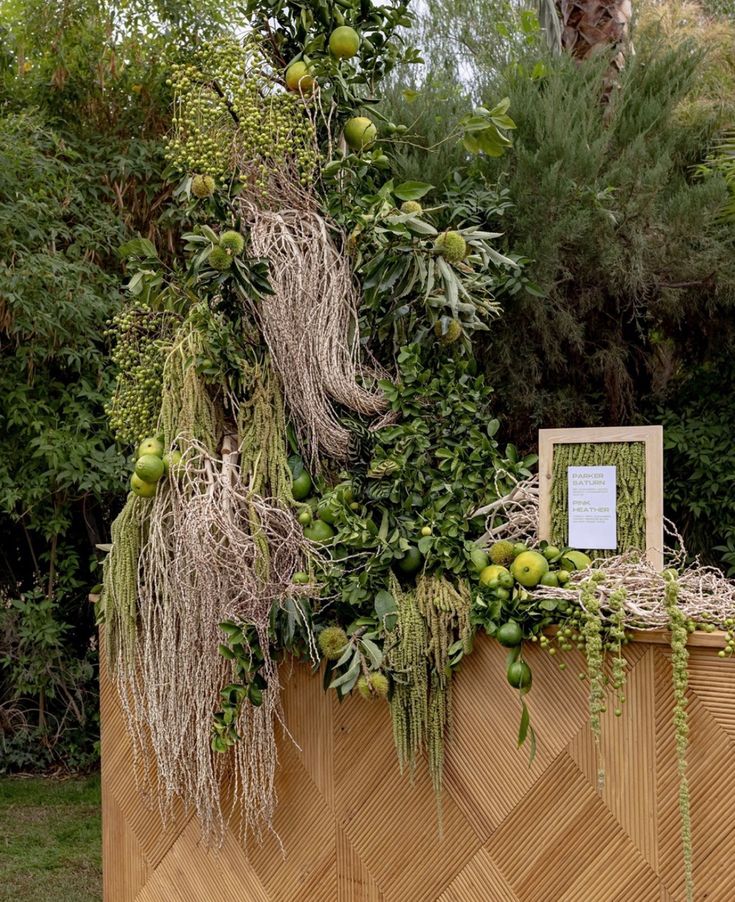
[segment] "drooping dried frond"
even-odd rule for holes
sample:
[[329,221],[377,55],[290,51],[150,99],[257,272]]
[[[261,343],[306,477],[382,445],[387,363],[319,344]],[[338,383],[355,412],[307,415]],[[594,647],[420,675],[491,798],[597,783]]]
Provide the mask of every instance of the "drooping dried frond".
[[[306,540],[292,513],[277,503],[254,494],[242,479],[235,452],[214,458],[201,443],[190,442],[185,452],[179,476],[157,493],[150,511],[148,537],[141,554],[138,599],[141,624],[138,641],[137,667],[120,673],[120,686],[140,764],[151,754],[157,765],[157,798],[166,817],[177,797],[195,807],[205,839],[222,841],[227,821],[236,816],[243,832],[269,830],[275,806],[274,780],[277,761],[275,722],[280,719],[280,687],[276,665],[269,653],[270,610],[293,593],[292,575],[304,566]],[[237,728],[244,741],[229,755],[213,753],[210,744],[212,718],[219,705],[219,691],[233,679],[229,662],[217,653],[222,639],[221,622],[234,619],[255,629],[264,659],[260,672],[267,684],[259,710],[243,705]],[[223,784],[226,774],[234,774],[234,800],[228,797]],[[148,774],[143,766],[138,772],[145,782]]]
[[356,328],[358,297],[347,259],[337,247],[324,219],[312,208],[285,208],[272,213],[243,200],[242,210],[249,227],[253,254],[270,260],[270,278],[274,293],[261,301],[257,311],[263,334],[282,383],[288,408],[296,424],[300,444],[306,456],[316,467],[320,453],[341,461],[348,458],[352,449],[350,432],[339,422],[336,404],[370,417],[385,410],[387,403],[380,392],[364,385],[374,375],[361,367],[359,360],[359,336]]

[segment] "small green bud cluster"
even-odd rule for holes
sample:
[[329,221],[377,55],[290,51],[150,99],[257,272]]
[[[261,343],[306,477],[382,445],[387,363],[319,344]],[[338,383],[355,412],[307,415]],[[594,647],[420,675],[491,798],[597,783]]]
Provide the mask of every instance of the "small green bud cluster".
[[256,41],[250,38],[243,44],[229,36],[205,45],[195,53],[192,62],[173,66],[170,83],[174,90],[173,136],[167,140],[166,157],[180,171],[196,173],[192,181],[192,193],[197,197],[209,197],[214,189],[214,179],[238,170],[253,188],[265,192],[271,171],[284,165],[294,168],[302,185],[312,184],[317,161],[315,132],[302,96],[274,89],[271,80],[266,77],[263,55]]

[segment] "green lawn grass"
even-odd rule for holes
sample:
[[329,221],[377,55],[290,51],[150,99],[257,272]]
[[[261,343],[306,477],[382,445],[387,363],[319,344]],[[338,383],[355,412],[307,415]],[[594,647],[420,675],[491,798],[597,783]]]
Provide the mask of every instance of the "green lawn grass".
[[98,776],[60,781],[59,779],[7,777],[0,779],[0,902],[99,902],[102,896],[100,787]]

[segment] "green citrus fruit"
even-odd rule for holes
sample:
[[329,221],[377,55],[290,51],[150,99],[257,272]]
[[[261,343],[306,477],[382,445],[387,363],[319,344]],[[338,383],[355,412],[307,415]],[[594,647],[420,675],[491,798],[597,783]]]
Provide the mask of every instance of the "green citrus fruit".
[[526,588],[532,588],[539,584],[542,578],[549,571],[549,566],[548,562],[544,556],[538,552],[529,550],[521,553],[515,558],[511,567],[511,572],[516,581]]
[[521,644],[523,637],[522,629],[516,621],[508,621],[500,626],[496,633],[496,637],[500,644],[506,647],[515,647]]
[[311,524],[304,528],[304,536],[311,541],[317,543],[327,543],[334,537],[335,533],[332,526],[322,520],[316,520]]
[[569,581],[570,577],[570,572],[564,569],[559,569],[556,573],[559,585],[563,586]]
[[375,140],[377,136],[377,129],[373,122],[367,117],[359,116],[350,118],[345,124],[344,129],[344,133],[345,141],[352,150],[361,150],[370,146]]
[[142,481],[152,484],[156,483],[163,476],[164,470],[164,464],[161,457],[151,454],[144,454],[136,460],[135,469],[135,473]]
[[548,571],[540,578],[539,584],[550,587],[557,587],[560,585],[557,572],[553,571]]
[[532,681],[532,674],[529,666],[524,661],[514,661],[509,666],[507,672],[507,678],[510,685],[517,689],[525,689],[530,688]]
[[511,590],[514,585],[514,580],[512,574],[508,571],[499,573],[497,578],[498,582],[498,586],[502,589],[507,590]]
[[470,560],[474,569],[479,573],[487,567],[490,562],[487,552],[483,549],[476,546],[470,551]]
[[144,481],[134,473],[131,476],[130,484],[132,492],[139,497],[150,498],[154,496],[156,492],[156,485]]
[[528,546],[524,543],[519,543],[513,544],[513,554],[514,558],[520,554],[528,550]]
[[510,599],[512,593],[507,589],[499,586],[494,589],[495,596],[502,601],[506,601]]
[[427,526],[422,527],[421,531],[421,535],[425,537],[431,536],[433,532],[432,527],[431,527],[427,525]]
[[349,26],[344,25],[338,27],[332,31],[329,41],[329,49],[333,56],[339,59],[348,59],[355,56],[358,51],[360,43],[360,38],[357,32]]
[[410,546],[402,558],[398,559],[395,564],[396,568],[402,573],[409,575],[416,573],[420,568],[423,562],[423,557],[416,546]]
[[304,509],[298,516],[298,522],[303,526],[308,526],[312,522],[313,518],[312,514],[310,509]]
[[555,546],[551,545],[547,545],[542,552],[544,556],[547,560],[551,562],[556,558],[560,556],[561,552],[559,548]]
[[509,571],[501,565],[491,564],[483,569],[480,573],[479,580],[482,585],[489,588],[495,588],[498,586],[501,575],[506,574],[510,575]]
[[288,90],[295,92],[301,92],[306,95],[310,94],[314,90],[315,80],[308,67],[303,61],[296,61],[287,68],[285,75],[285,80]]
[[293,480],[292,487],[292,492],[293,498],[297,501],[303,501],[309,494],[312,487],[312,482],[311,478],[307,472],[303,470],[298,477]]
[[570,549],[565,552],[561,559],[561,567],[569,571],[576,570],[583,570],[589,567],[592,563],[590,557],[581,551]]
[[162,459],[164,466],[164,475],[168,475],[170,471],[174,476],[180,472],[182,456],[181,452],[175,450],[164,454]]
[[299,571],[294,573],[292,577],[292,583],[300,585],[308,584],[310,580],[309,575],[305,572]]
[[164,450],[163,443],[158,439],[154,437],[148,437],[142,441],[138,448],[137,453],[138,458],[145,455],[154,455],[160,457],[162,457]]

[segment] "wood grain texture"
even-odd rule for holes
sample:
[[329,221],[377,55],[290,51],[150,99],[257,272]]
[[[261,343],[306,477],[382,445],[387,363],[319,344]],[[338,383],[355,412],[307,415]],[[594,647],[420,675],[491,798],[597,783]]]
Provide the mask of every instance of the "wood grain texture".
[[[442,836],[438,832],[434,797],[425,766],[411,780],[398,772],[386,704],[355,698],[340,704],[322,692],[320,676],[299,665],[285,674],[284,709],[293,738],[281,737],[276,826],[286,857],[276,836],[243,849],[233,830],[218,853],[202,846],[197,821],[182,808],[166,827],[135,791],[130,750],[114,688],[102,671],[104,875],[104,902],[524,902],[683,902],[684,891],[674,743],[670,656],[666,645],[649,636],[625,649],[630,667],[623,716],[604,715],[601,749],[597,750],[588,727],[585,684],[576,677],[584,661],[570,652],[564,673],[537,646],[527,650],[535,681],[528,702],[538,739],[537,757],[529,768],[526,751],[515,747],[520,702],[504,678],[504,651],[495,643],[481,638],[456,679],[454,731],[447,752]],[[735,661],[718,659],[714,647],[690,648],[690,771],[697,901],[728,902],[733,898],[731,865],[735,852]],[[597,771],[603,763],[605,784],[598,788]]]
[[663,479],[663,426],[622,426],[618,427],[595,427],[548,429],[539,429],[539,519],[538,534],[541,539],[549,539],[551,534],[551,511],[550,507],[554,445],[561,444],[627,442],[643,442],[645,446],[646,478],[646,555],[651,564],[659,570],[663,569],[663,548],[664,544],[663,521],[664,508]]

